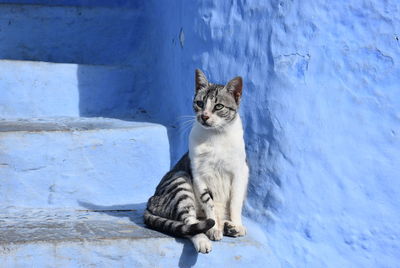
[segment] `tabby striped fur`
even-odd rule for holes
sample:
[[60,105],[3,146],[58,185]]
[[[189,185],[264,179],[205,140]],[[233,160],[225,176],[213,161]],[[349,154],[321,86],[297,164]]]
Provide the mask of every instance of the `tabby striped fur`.
[[196,216],[196,203],[191,180],[190,163],[188,154],[185,154],[172,170],[165,175],[157,187],[154,195],[149,199],[144,216],[145,223],[154,229],[181,237],[189,235],[193,235],[205,232],[215,225],[215,220],[209,219],[199,221]]

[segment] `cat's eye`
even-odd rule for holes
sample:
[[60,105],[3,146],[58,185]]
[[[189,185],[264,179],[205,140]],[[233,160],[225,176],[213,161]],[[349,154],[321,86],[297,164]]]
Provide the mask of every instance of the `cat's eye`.
[[214,108],[216,110],[220,110],[225,107],[223,106],[225,105],[220,104],[216,104]]
[[202,101],[196,101],[196,105],[201,108],[203,108],[204,104],[204,102]]

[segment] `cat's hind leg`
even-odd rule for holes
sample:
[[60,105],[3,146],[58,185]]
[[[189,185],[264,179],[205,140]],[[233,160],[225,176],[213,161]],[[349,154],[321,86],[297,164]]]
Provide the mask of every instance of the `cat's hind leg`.
[[177,236],[190,235],[194,235],[205,232],[215,225],[215,221],[212,219],[207,219],[199,221],[196,214],[196,204],[194,192],[192,185],[190,181],[190,176],[185,172],[179,172],[170,179],[163,183],[157,188],[155,196],[151,197],[148,202],[146,210],[144,214],[144,218],[146,225],[160,231],[169,233]]

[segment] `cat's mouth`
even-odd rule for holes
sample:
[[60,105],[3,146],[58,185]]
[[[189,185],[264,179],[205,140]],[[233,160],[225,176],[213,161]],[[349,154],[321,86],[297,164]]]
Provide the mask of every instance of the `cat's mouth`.
[[210,124],[202,120],[199,120],[200,125],[201,125],[205,128],[210,129],[208,128],[212,128],[214,127]]
[[212,126],[206,122],[202,122],[201,124],[205,127],[207,128],[211,128]]

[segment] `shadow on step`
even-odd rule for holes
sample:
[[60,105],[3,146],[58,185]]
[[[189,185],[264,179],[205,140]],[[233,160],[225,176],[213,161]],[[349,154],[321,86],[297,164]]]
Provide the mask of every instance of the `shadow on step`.
[[[106,214],[117,218],[120,217],[128,217],[132,222],[141,227],[147,228],[144,223],[143,218],[143,213],[146,206],[145,202],[141,203],[131,204],[117,205],[107,206],[99,205],[81,201],[78,201],[79,205],[87,209],[92,212],[96,212]],[[194,248],[191,242],[187,239],[181,239],[172,237],[176,240],[175,241],[183,245],[183,249],[178,262],[178,266],[181,268],[193,267],[197,263],[198,254]]]

